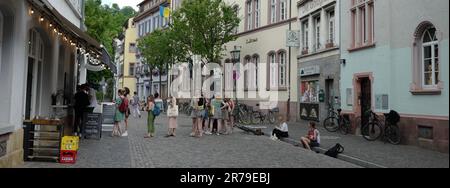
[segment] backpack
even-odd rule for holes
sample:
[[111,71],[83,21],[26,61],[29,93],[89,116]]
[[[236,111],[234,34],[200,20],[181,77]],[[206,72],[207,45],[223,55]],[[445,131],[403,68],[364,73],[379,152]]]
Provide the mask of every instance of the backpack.
[[119,111],[122,113],[126,113],[128,109],[128,101],[125,97],[123,100],[122,98],[122,102],[121,105],[119,107]]
[[339,154],[343,153],[345,149],[344,148],[341,144],[337,143],[339,144],[337,144],[326,152],[325,155],[329,156],[330,157],[337,158],[338,154]]
[[161,109],[159,105],[155,104],[155,106],[153,110],[153,115],[155,116],[159,116],[161,113]]

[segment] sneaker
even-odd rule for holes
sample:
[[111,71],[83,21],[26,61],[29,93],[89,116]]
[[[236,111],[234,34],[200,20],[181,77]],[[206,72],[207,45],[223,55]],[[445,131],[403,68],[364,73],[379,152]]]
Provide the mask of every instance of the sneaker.
[[207,135],[212,135],[212,133],[208,131],[204,133]]
[[128,136],[128,132],[127,131],[120,136],[124,137],[127,137]]
[[194,137],[195,135],[195,133],[191,133],[190,136],[190,137]]

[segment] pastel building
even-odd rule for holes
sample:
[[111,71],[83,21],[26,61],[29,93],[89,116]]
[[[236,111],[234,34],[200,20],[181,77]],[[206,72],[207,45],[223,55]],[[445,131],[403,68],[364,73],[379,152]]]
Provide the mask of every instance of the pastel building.
[[[237,40],[226,44],[222,64],[225,95],[233,99],[236,94],[239,103],[244,103],[254,107],[254,109],[264,109],[278,107],[281,113],[290,116],[291,121],[297,119],[297,103],[298,99],[297,82],[297,57],[299,50],[299,45],[295,42],[298,37],[296,31],[293,37],[294,44],[288,46],[288,31],[295,31],[299,29],[297,18],[298,14],[295,0],[226,0],[224,1],[234,7],[237,15],[241,18],[241,22],[235,31],[238,38]],[[240,50],[240,58],[238,62],[233,62],[233,58],[230,53],[235,50]],[[242,63],[242,66],[254,67],[255,68],[233,67],[234,63]],[[233,93],[237,87],[239,92]]]
[[[401,119],[400,126],[403,144],[417,145],[444,152],[448,152],[449,114],[449,19],[449,0],[387,0],[383,1],[371,0],[350,0],[341,2],[341,57],[343,61],[341,68],[341,86],[342,108],[355,119],[361,118],[361,125],[368,121],[365,111],[372,110],[378,113],[386,113],[392,110],[399,112]],[[355,124],[357,131],[361,126]]]
[[136,57],[137,49],[137,29],[134,21],[132,17],[124,23],[123,27],[123,31],[120,35],[115,41],[115,45],[116,57],[117,59],[116,64],[118,68],[118,88],[124,88],[126,87],[130,89],[131,95],[137,90],[136,86],[137,78],[135,77],[135,73],[136,67],[138,62]]

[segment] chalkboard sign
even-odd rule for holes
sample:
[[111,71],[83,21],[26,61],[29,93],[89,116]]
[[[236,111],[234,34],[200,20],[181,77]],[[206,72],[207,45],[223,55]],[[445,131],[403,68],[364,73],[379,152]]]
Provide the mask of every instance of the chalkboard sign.
[[115,112],[116,109],[115,104],[103,104],[103,123],[106,124],[114,124],[114,120]]
[[94,136],[98,139],[102,138],[101,137],[102,129],[102,114],[98,113],[85,113],[84,116],[83,131],[83,135],[85,138],[89,138],[93,136]]

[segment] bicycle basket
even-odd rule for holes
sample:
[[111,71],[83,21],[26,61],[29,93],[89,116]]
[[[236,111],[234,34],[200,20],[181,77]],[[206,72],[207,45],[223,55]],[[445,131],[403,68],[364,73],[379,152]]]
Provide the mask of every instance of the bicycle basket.
[[278,107],[271,110],[273,112],[280,112],[280,109]]

